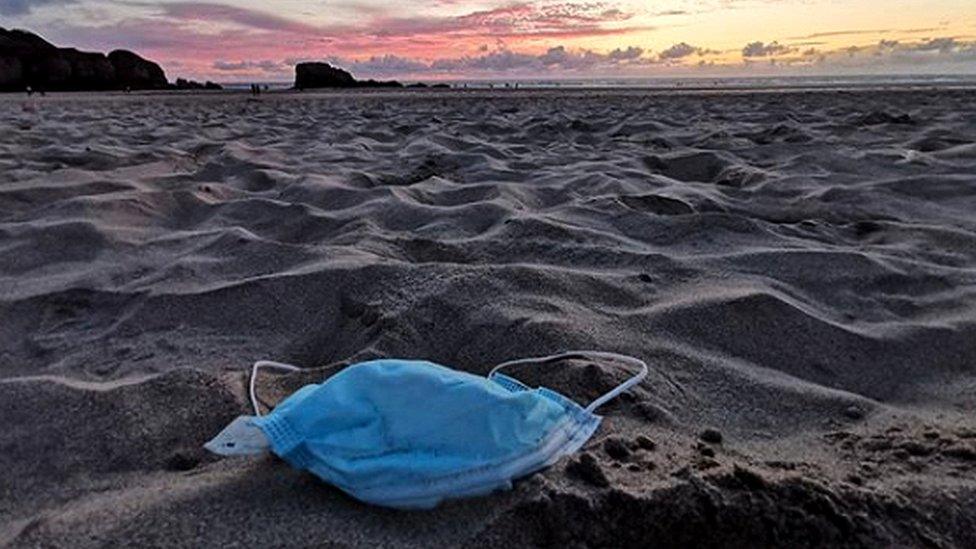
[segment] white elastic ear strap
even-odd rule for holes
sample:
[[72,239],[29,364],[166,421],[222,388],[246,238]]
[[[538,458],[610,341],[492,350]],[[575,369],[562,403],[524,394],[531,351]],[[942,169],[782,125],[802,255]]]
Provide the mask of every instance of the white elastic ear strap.
[[494,374],[503,368],[521,364],[549,362],[564,359],[578,357],[589,357],[620,361],[638,368],[638,373],[605,394],[601,396],[588,405],[585,410],[591,412],[641,382],[646,376],[649,368],[645,362],[637,358],[610,352],[582,350],[565,352],[547,356],[520,359],[504,362],[494,367],[486,377],[491,378]]
[[300,368],[292,365],[278,362],[262,360],[254,363],[250,377],[249,388],[250,399],[256,416],[258,417],[262,416],[257,399],[255,386],[258,370],[262,368],[267,368],[288,371],[299,371]]

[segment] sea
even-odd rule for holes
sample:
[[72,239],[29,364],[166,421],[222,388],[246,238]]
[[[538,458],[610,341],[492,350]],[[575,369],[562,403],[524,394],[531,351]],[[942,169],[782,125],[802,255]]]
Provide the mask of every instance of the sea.
[[[676,90],[685,89],[689,90],[712,89],[718,90],[739,89],[805,89],[836,88],[925,86],[948,87],[976,87],[976,75],[951,75],[864,75],[816,76],[736,77],[706,78],[698,77],[668,78],[604,78],[558,79],[482,79],[424,80],[425,84],[447,84],[456,89],[564,89],[619,88]],[[293,86],[291,81],[269,81],[265,82],[233,82],[221,83],[225,89],[247,91],[252,84],[257,84],[265,91],[287,90]],[[415,84],[419,81],[406,79],[401,81],[405,84]]]

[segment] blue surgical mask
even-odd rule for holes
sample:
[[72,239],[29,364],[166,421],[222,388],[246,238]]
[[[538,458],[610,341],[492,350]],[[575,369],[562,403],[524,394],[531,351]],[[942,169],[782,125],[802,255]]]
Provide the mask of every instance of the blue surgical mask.
[[[306,385],[280,403],[266,417],[260,414],[255,391],[255,378],[262,368],[298,370],[292,365],[263,361],[254,365],[249,391],[256,416],[240,416],[204,447],[221,455],[244,455],[271,451],[295,468],[309,471],[361,501],[386,507],[417,509],[432,508],[445,499],[480,495],[511,487],[512,480],[533,473],[578,450],[592,437],[602,419],[594,410],[644,379],[648,366],[638,359],[610,353],[583,351],[502,363],[485,378],[424,361],[392,359],[373,360],[349,366],[320,384]],[[638,370],[633,377],[585,407],[548,388],[531,388],[500,372],[510,366],[580,357],[624,364]]]

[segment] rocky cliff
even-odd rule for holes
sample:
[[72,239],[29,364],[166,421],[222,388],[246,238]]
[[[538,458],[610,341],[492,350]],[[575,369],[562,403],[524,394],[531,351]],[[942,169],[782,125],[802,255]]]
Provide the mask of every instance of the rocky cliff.
[[169,85],[161,66],[129,51],[115,50],[108,54],[85,52],[72,48],[58,48],[35,34],[21,30],[6,30],[0,26],[0,91],[24,91],[28,86],[36,90],[58,91],[125,90],[166,89]]
[[323,62],[304,62],[296,65],[296,75],[294,87],[298,89],[327,88],[355,88],[388,87],[398,88],[403,86],[400,82],[393,81],[357,80],[348,72]]

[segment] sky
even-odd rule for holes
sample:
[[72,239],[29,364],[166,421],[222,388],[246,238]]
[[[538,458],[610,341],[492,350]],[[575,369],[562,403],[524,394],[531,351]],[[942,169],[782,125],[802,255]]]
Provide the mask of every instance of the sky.
[[236,1],[138,0],[0,0],[0,27],[31,29],[57,45],[104,51],[119,48],[130,49],[161,64],[171,80],[178,76],[219,81],[291,81],[296,61],[325,60],[351,70],[358,77],[397,78],[405,80],[534,79],[884,74],[976,74],[976,0],[635,0],[576,2],[537,0],[429,0],[413,2],[384,0],[240,0]]

